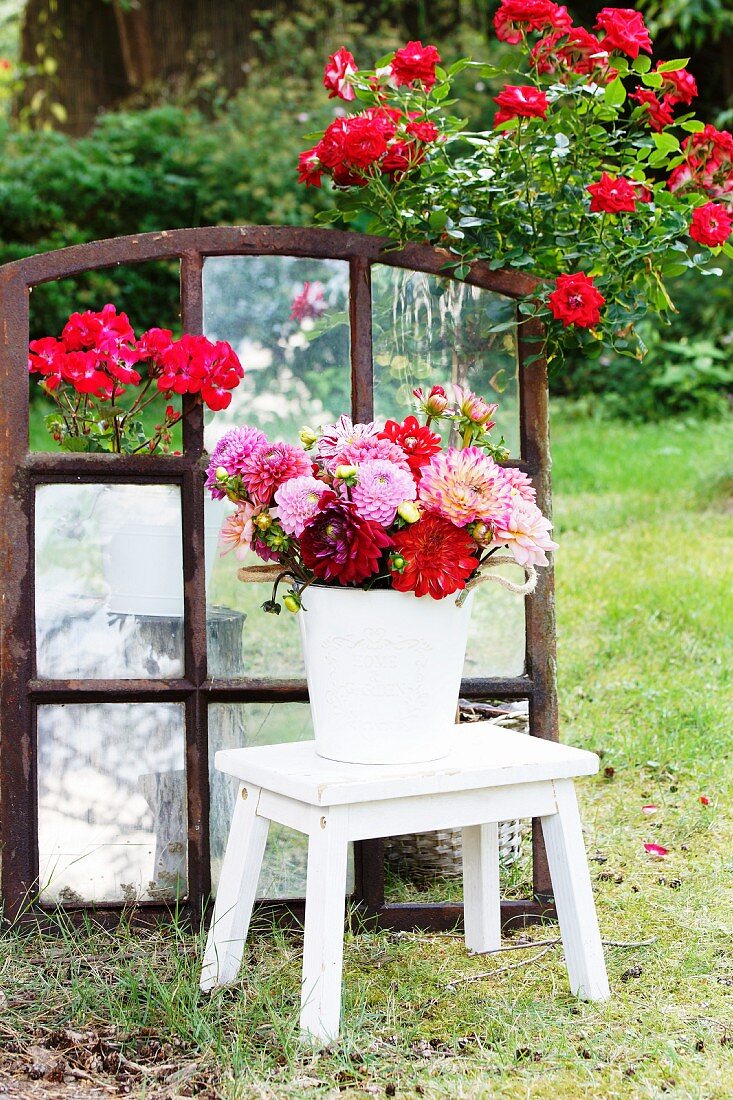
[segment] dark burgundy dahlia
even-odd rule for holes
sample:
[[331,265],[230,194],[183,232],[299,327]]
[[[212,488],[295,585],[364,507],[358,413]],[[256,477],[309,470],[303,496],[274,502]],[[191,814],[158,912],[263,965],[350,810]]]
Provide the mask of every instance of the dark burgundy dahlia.
[[323,493],[318,512],[304,529],[300,539],[301,554],[304,564],[313,571],[316,577],[327,581],[336,580],[340,585],[358,584],[378,572],[382,551],[392,545],[392,540],[379,523],[359,517],[350,501],[339,499],[333,492]]

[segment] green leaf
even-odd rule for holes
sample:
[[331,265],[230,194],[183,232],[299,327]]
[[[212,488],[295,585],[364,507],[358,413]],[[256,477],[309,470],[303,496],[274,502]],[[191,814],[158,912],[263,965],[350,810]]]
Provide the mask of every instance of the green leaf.
[[676,59],[661,63],[657,67],[657,71],[660,73],[674,72],[685,68],[689,64],[690,58]]
[[662,74],[656,73],[650,73],[652,72],[642,74],[642,81],[645,86],[652,88],[660,88],[664,82]]
[[677,152],[680,148],[679,140],[670,133],[664,132],[662,133],[653,133],[652,138],[658,151],[666,153]]
[[604,94],[604,102],[610,106],[620,106],[626,101],[626,90],[621,79],[617,78],[607,85]]
[[632,69],[638,73],[644,73],[649,71],[651,67],[651,57],[641,54],[635,58],[632,64]]
[[446,99],[450,92],[450,86],[446,83],[436,85],[430,94],[432,99],[439,102]]
[[695,119],[691,119],[681,124],[681,128],[687,132],[694,133],[702,132],[706,126],[702,121]]

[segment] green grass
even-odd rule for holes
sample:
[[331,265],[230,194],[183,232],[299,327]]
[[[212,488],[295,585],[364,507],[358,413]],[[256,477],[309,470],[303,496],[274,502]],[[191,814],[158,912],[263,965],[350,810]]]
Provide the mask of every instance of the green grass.
[[[76,1095],[74,1088],[96,1083],[140,1097],[287,1098],[398,1096],[468,1098],[729,1100],[733,1092],[733,854],[730,672],[732,591],[730,426],[726,424],[629,426],[566,421],[557,415],[552,429],[556,499],[558,651],[563,738],[603,753],[601,774],[579,785],[602,933],[607,941],[649,945],[607,947],[613,997],[606,1005],[582,1004],[569,995],[560,947],[554,945],[489,957],[467,958],[459,937],[362,933],[346,937],[343,1036],[339,1044],[316,1054],[296,1038],[301,935],[258,925],[248,945],[241,980],[234,988],[205,998],[196,989],[201,943],[179,927],[147,933],[99,930],[5,933],[0,942],[0,987],[8,1000],[0,1017],[0,1085],[17,1097]],[[57,1067],[35,1084],[28,1075],[42,1047]],[[646,840],[662,843],[671,854],[654,862],[642,850]],[[557,928],[531,929],[529,939],[553,939]],[[653,816],[640,811],[649,802],[659,807]]]

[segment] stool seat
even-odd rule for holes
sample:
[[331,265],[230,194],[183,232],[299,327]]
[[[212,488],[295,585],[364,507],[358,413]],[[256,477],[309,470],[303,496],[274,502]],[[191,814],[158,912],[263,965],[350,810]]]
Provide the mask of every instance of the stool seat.
[[589,1000],[605,1000],[609,990],[573,780],[598,771],[599,759],[594,753],[510,731],[487,722],[456,727],[450,754],[443,759],[418,764],[370,765],[343,763],[319,757],[312,741],[223,750],[216,754],[216,768],[237,778],[240,784],[203,963],[201,985],[204,991],[236,980],[249,925],[270,821],[302,831],[309,837],[300,1029],[311,1038],[327,1041],[336,1037],[339,1030],[347,854],[350,841],[446,828],[462,828],[465,940],[471,952],[496,950],[501,943],[499,873],[498,821],[521,817],[539,817],[541,822],[572,992]]

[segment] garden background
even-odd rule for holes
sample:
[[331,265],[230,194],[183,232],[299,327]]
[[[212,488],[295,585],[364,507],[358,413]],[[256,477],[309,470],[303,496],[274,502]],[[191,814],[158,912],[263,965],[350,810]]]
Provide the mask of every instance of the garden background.
[[[3,933],[0,948],[0,1086],[9,1096],[114,1095],[123,1087],[140,1097],[219,1096],[661,1097],[728,1100],[733,1076],[731,741],[731,518],[733,502],[729,406],[733,383],[733,264],[721,256],[722,278],[689,278],[671,291],[680,311],[671,327],[644,331],[649,356],[574,362],[552,385],[561,736],[603,754],[601,775],[583,785],[582,798],[602,930],[607,941],[613,999],[608,1005],[579,1005],[568,996],[557,945],[500,957],[466,960],[459,938],[366,933],[347,939],[344,1039],[322,1055],[305,1054],[297,1045],[298,937],[259,927],[239,986],[210,1000],[197,994],[198,940],[184,930],[140,935],[123,926],[116,932]],[[365,66],[411,37],[437,43],[442,56],[497,59],[504,48],[489,32],[494,5],[462,0],[338,4],[184,0],[0,0],[0,141],[0,262],[96,238],[185,226],[239,223],[311,224],[330,196],[297,186],[295,165],[303,134],[326,126],[334,110],[320,84],[325,56],[346,44]],[[641,3],[659,57],[689,57],[700,87],[699,115],[724,129],[733,122],[733,11],[728,0],[652,0]],[[143,268],[95,274],[34,292],[34,336],[58,332],[70,311],[114,301],[145,328],[175,313],[176,272],[164,278]],[[496,88],[464,77],[459,89],[463,113],[489,126]],[[591,26],[600,3],[570,4],[575,19]],[[645,856],[645,841],[670,849],[662,863]],[[526,893],[526,866],[506,888]],[[41,446],[43,409],[36,404],[34,438]],[[530,943],[555,937],[553,928],[531,930]],[[452,886],[436,882],[427,896],[444,897]],[[394,897],[419,888],[393,882]]]

